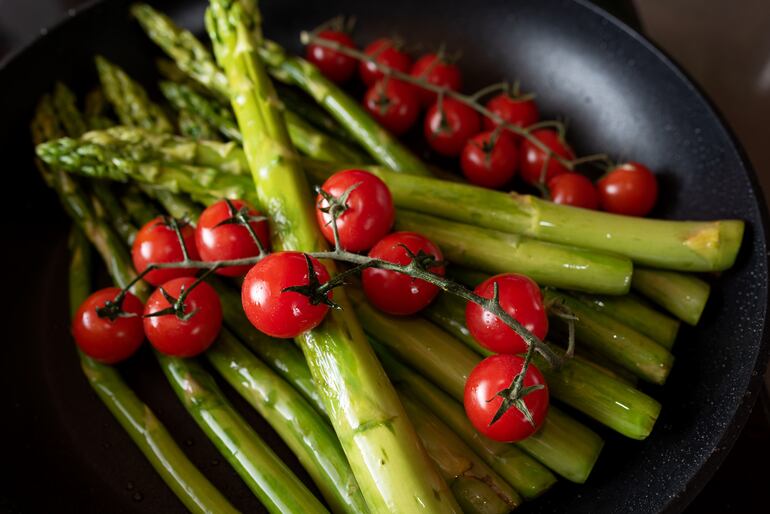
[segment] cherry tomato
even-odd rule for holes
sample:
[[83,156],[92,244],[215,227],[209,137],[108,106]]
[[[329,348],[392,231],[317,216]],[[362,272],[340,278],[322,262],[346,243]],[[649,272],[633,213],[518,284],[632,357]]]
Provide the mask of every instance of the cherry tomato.
[[424,122],[424,134],[429,144],[437,153],[447,156],[458,156],[468,140],[480,131],[480,121],[478,113],[467,105],[451,98],[446,97],[441,103],[441,110],[438,102],[432,105],[426,114]]
[[[196,245],[202,260],[211,261],[232,260],[251,257],[259,255],[259,249],[245,225],[234,223],[221,224],[227,220],[233,218],[241,209],[247,208],[249,217],[257,217],[261,214],[244,200],[231,200],[229,205],[225,199],[211,205],[204,210],[199,219],[195,234]],[[250,221],[249,224],[265,249],[269,249],[269,232],[267,222],[263,221]],[[244,265],[216,269],[216,273],[226,276],[242,276],[250,269],[252,265]]]
[[504,399],[496,394],[509,388],[517,375],[523,368],[524,358],[514,355],[495,355],[484,359],[471,372],[466,383],[464,393],[464,405],[467,416],[478,431],[485,436],[500,442],[514,442],[523,440],[532,435],[541,427],[549,408],[549,393],[546,381],[535,365],[530,362],[523,380],[523,387],[542,385],[543,388],[529,392],[522,400],[532,415],[534,427],[515,406],[511,406],[498,420],[492,422]]
[[[493,298],[495,284],[497,284],[500,304],[503,310],[541,340],[546,336],[548,329],[548,320],[540,289],[534,281],[525,276],[512,273],[505,273],[489,278],[477,286],[474,291],[478,295],[485,298]],[[499,318],[475,303],[469,301],[466,306],[466,324],[472,336],[483,346],[493,352],[511,354],[525,353],[528,347],[525,341]]]
[[551,196],[552,201],[555,203],[596,210],[599,202],[597,189],[591,181],[583,175],[574,172],[560,174],[554,177],[548,182],[548,186]]
[[[539,114],[537,106],[532,97],[513,97],[507,94],[500,94],[490,99],[486,104],[486,108],[490,111],[499,116],[507,123],[521,127],[527,127],[535,123],[539,120]],[[497,123],[490,118],[484,117],[484,124],[485,128],[490,130],[496,127]],[[521,136],[511,131],[508,131],[518,140]]]
[[[344,54],[336,50],[326,46],[311,43],[307,45],[306,52],[306,56],[307,60],[314,64],[325,76],[336,83],[343,83],[349,80],[355,72],[357,62],[355,58]],[[355,48],[355,44],[350,36],[345,32],[333,30],[325,30],[318,33],[317,38],[339,43],[339,45],[350,48]]]
[[478,134],[467,142],[461,154],[461,168],[465,176],[470,182],[479,186],[491,188],[499,188],[510,182],[514,175],[518,166],[518,152],[513,138],[507,130],[496,133],[492,131],[486,131]]
[[[368,250],[391,230],[396,215],[390,191],[382,180],[367,171],[351,169],[335,173],[322,185],[322,190],[337,198],[341,197],[349,188],[356,186],[349,195],[345,204],[347,208],[336,220],[341,247],[352,252]],[[333,228],[331,222],[332,216],[321,209],[328,209],[329,203],[320,193],[316,200],[316,217],[321,230],[327,241],[334,244]]]
[[114,364],[131,356],[140,346],[144,339],[144,332],[141,318],[144,308],[140,300],[131,293],[126,293],[119,307],[122,312],[128,315],[117,317],[113,320],[99,315],[97,311],[116,298],[120,291],[118,287],[110,287],[94,292],[81,304],[72,321],[72,334],[79,348],[88,356],[100,362],[108,364]]
[[402,135],[414,125],[420,113],[420,104],[416,93],[417,89],[413,86],[398,80],[390,78],[378,81],[367,90],[364,97],[364,104],[367,111],[384,127],[395,135]]
[[[545,176],[542,177],[544,164],[548,154],[526,139],[523,139],[521,144],[520,163],[520,172],[523,179],[528,183],[534,185],[541,183],[541,177],[546,185],[553,177],[571,171],[552,155],[548,161]],[[553,152],[567,160],[572,160],[576,157],[572,150],[557,131],[549,129],[539,129],[532,132],[531,134]]]
[[[397,272],[368,267],[362,273],[362,284],[364,292],[371,303],[384,312],[395,315],[408,315],[416,313],[430,304],[439,292],[438,287],[425,281]],[[395,232],[380,240],[370,251],[369,256],[397,264],[406,265],[412,261],[405,247],[415,255],[422,253],[432,256],[438,261],[443,261],[443,256],[439,248],[424,236],[410,232]],[[428,270],[443,277],[446,268],[442,265],[434,265]]]
[[[459,91],[462,85],[462,77],[459,69],[456,65],[449,63],[437,54],[430,53],[422,56],[413,64],[410,73],[413,77],[421,78],[434,85],[448,88],[455,91]],[[421,88],[419,88],[419,94],[421,103],[426,106],[430,105],[436,101],[437,97],[437,93]]]
[[[319,325],[327,314],[329,306],[323,303],[313,304],[308,296],[296,291],[284,291],[287,287],[308,285],[310,280],[306,255],[300,252],[285,251],[271,254],[255,265],[246,275],[242,288],[242,302],[245,313],[252,325],[262,332],[277,338],[292,338]],[[320,285],[331,279],[328,271],[316,258],[309,257]],[[326,297],[332,298],[331,290]]]
[[204,282],[199,283],[184,300],[184,316],[193,313],[188,319],[183,319],[172,313],[155,316],[150,315],[172,307],[161,289],[176,300],[182,294],[183,290],[190,287],[195,281],[195,277],[182,277],[166,282],[152,293],[145,306],[144,329],[150,343],[161,353],[178,357],[193,357],[203,352],[214,342],[220,331],[222,324],[222,309],[218,295],[210,285]]
[[649,213],[655,204],[658,192],[658,187],[655,175],[644,165],[633,162],[629,162],[616,167],[599,180],[597,184],[599,192],[599,197],[602,208],[609,212],[633,216],[644,216]]
[[[376,63],[390,67],[390,68],[404,73],[408,73],[412,65],[412,59],[408,54],[400,50],[395,42],[389,38],[381,38],[372,42],[365,48],[364,53],[373,58]],[[383,77],[382,71],[380,71],[375,63],[361,60],[359,64],[359,73],[363,82],[368,86],[372,85]]]
[[[176,233],[169,225],[164,217],[159,216],[146,224],[138,231],[132,246],[132,258],[135,269],[140,273],[144,271],[150,263],[158,263],[179,262],[183,261],[183,252]],[[156,286],[175,278],[195,275],[198,270],[187,268],[154,269],[144,277],[147,282]],[[190,259],[195,260],[200,259],[195,240],[195,232],[192,226],[186,224],[180,228]]]

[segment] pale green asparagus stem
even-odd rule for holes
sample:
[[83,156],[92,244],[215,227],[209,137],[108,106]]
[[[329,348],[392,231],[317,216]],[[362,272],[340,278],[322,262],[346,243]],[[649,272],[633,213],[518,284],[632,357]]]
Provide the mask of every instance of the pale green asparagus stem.
[[667,271],[641,268],[634,275],[632,282],[633,288],[683,321],[693,326],[697,324],[702,314],[709,296],[710,288],[708,283],[695,276]]

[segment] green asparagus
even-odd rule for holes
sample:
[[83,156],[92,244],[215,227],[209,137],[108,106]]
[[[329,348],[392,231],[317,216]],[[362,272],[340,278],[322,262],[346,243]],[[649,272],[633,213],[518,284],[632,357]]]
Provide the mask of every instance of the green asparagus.
[[710,287],[708,283],[694,276],[667,271],[639,268],[632,280],[632,287],[636,290],[686,323],[693,326],[697,325],[703,312],[710,293]]

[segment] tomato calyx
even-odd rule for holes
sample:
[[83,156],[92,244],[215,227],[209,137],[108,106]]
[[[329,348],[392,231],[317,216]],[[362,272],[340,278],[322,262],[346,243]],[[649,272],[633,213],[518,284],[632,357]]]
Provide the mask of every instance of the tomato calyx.
[[317,305],[322,304],[337,310],[341,310],[343,308],[330,298],[329,291],[335,287],[343,285],[342,281],[332,279],[322,284],[319,279],[310,256],[304,252],[304,256],[308,269],[308,283],[300,285],[286,287],[280,292],[295,292],[307,297],[311,305]]
[[247,231],[259,250],[259,256],[264,256],[267,252],[262,242],[251,224],[267,220],[268,218],[264,216],[254,216],[249,213],[249,207],[245,204],[239,209],[234,205],[230,199],[224,198],[229,210],[230,217],[223,220],[216,224],[214,228],[230,224],[235,224],[244,226]]
[[182,293],[176,298],[170,294],[161,286],[159,287],[159,291],[170,305],[169,307],[146,315],[143,317],[156,317],[168,315],[173,315],[183,321],[188,321],[198,312],[198,308],[188,313],[185,313],[186,306],[184,303],[184,299],[199,281],[196,281],[190,288],[184,289]]
[[447,261],[437,259],[436,257],[420,249],[416,254],[409,249],[405,244],[399,242],[398,246],[404,249],[404,250],[410,258],[410,262],[406,266],[406,270],[415,270],[431,273],[433,273],[430,269],[447,265]]
[[124,311],[123,309],[123,300],[127,291],[128,290],[123,290],[112,300],[106,301],[104,305],[96,309],[96,312],[99,318],[105,318],[113,322],[119,318],[128,318],[137,317],[137,314]]
[[[510,386],[496,393],[495,397],[500,397],[503,401],[490,422],[488,426],[492,426],[496,422],[507,412],[512,408],[516,408],[525,418],[532,427],[537,426],[532,413],[524,401],[524,397],[531,393],[545,388],[544,384],[538,384],[531,386],[523,386],[523,381],[527,371],[528,361],[525,360],[525,364],[520,373],[516,375]],[[494,397],[486,401],[491,402]]]

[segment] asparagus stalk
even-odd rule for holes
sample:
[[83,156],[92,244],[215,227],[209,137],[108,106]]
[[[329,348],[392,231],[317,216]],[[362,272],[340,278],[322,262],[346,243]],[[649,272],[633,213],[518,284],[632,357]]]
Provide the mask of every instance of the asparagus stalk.
[[348,131],[342,127],[322,109],[318,105],[311,97],[300,92],[295,88],[288,86],[282,86],[278,83],[276,86],[279,98],[286,105],[287,109],[294,112],[309,122],[315,127],[333,136],[339,140],[350,143],[355,144],[355,140]]
[[106,128],[114,124],[107,114],[107,101],[103,91],[99,86],[89,92],[86,96],[83,115],[89,130],[96,130]]
[[627,325],[633,329],[649,337],[668,350],[672,348],[679,329],[679,321],[668,316],[651,307],[648,303],[632,294],[624,296],[603,296],[574,293],[574,296],[593,308]]
[[120,202],[114,194],[107,183],[99,181],[95,181],[91,186],[95,196],[92,200],[95,210],[96,216],[105,219],[110,219],[113,227],[121,238],[126,241],[132,244],[136,230],[126,212],[120,208]]
[[395,229],[419,232],[438,244],[447,259],[458,264],[483,270],[493,274],[504,272],[516,272],[529,276],[541,285],[609,294],[625,294],[630,287],[633,268],[631,261],[614,255],[539,241],[513,234],[501,232],[453,222],[414,212],[398,210]]
[[[320,327],[298,338],[330,418],[371,511],[376,512],[454,512],[459,510],[454,499],[422,448],[393,388],[368,344],[343,292],[338,289],[334,298],[344,309],[330,314]],[[207,12],[206,23],[219,63],[225,71],[233,98],[232,104],[243,138],[245,151],[254,176],[258,198],[273,222],[273,244],[275,248],[310,251],[325,247],[315,222],[308,186],[296,160],[272,85],[255,50],[260,43],[261,34],[253,16],[247,21],[241,3],[214,0]]]
[[145,90],[121,69],[103,57],[96,56],[96,65],[100,80],[107,98],[113,106],[122,125],[137,126],[157,132],[173,132],[173,126],[161,107],[151,101]]
[[[646,381],[657,384],[663,384],[671,370],[674,359],[673,355],[654,341],[611,317],[597,311],[566,293],[546,289],[543,296],[546,304],[558,304],[567,308],[577,319],[574,325],[576,338],[581,344],[606,357]],[[550,316],[552,326],[567,323],[556,316]]]
[[[113,367],[101,364],[79,352],[82,369],[93,389],[164,481],[189,511],[197,513],[234,513],[238,512],[187,458],[166,429],[146,404],[142,402],[124,382]],[[90,250],[87,239],[79,229],[73,229],[70,240],[71,253],[69,275],[70,308],[72,316],[91,291],[89,272]]]
[[[522,502],[519,494],[479,457],[448,427],[407,392],[401,392],[400,397],[408,415],[413,422],[421,439],[429,454],[442,457],[434,460],[458,499],[465,498],[471,501],[461,502],[465,513],[497,512],[503,514],[515,509]],[[469,496],[466,491],[472,481],[476,481],[479,492]],[[485,502],[477,506],[472,498],[480,496]],[[503,503],[490,508],[490,502]]]
[[[715,271],[728,269],[734,264],[743,236],[744,222],[739,220],[697,221],[677,221],[630,217],[556,204],[533,196],[499,192],[463,183],[444,181],[435,178],[398,173],[383,167],[367,166],[366,169],[376,174],[388,185],[397,207],[433,215],[494,230],[524,235],[546,241],[610,252],[625,256],[640,264],[662,268],[686,271]],[[337,169],[336,165],[317,162],[305,164],[305,168],[313,180],[320,183]]]
[[541,429],[532,436],[513,445],[495,442],[479,434],[470,423],[458,398],[453,399],[419,373],[400,363],[384,345],[374,344],[375,348],[392,379],[418,397],[432,411],[446,423],[490,465],[516,488],[526,498],[533,498],[538,496],[554,483],[554,477],[535,461],[528,458],[517,449],[521,449],[565,478],[574,482],[583,483],[588,477],[602,449],[603,442],[597,434],[552,406]]
[[710,287],[708,283],[694,276],[667,271],[641,268],[634,275],[631,286],[640,293],[667,310],[681,320],[693,326],[697,325],[705,307],[710,291]]
[[178,115],[178,127],[181,135],[195,140],[218,140],[218,132],[208,121],[197,114],[186,110],[179,110]]
[[[643,439],[649,434],[660,411],[660,404],[627,384],[578,360],[572,359],[564,363],[560,370],[551,369],[541,357],[537,356],[534,361],[546,377],[553,396],[622,434],[635,439]],[[396,318],[378,312],[362,300],[358,294],[353,297],[357,314],[370,334],[393,351],[398,357],[414,367],[418,367],[426,376],[446,390],[453,397],[459,399],[463,397],[466,380],[473,368],[481,361],[481,357],[431,323],[419,318]]]
[[361,513],[369,511],[334,432],[321,415],[292,387],[241,345],[229,331],[224,328],[217,342],[205,355],[218,372],[269,422],[298,458],[320,490],[333,512]]
[[328,512],[323,506],[238,414],[226,399],[210,375],[195,360],[174,358],[157,354],[162,368],[178,397],[196,422],[233,466],[244,481],[269,511],[276,514],[289,513],[323,513]]

